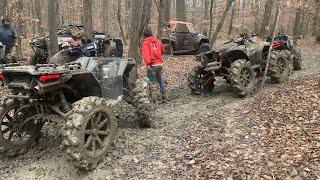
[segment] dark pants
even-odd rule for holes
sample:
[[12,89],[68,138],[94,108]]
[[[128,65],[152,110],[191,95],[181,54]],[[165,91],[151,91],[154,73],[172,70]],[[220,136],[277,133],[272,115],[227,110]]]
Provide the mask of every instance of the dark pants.
[[147,76],[151,83],[152,82],[158,82],[160,86],[160,90],[163,94],[164,92],[165,94],[166,88],[164,81],[162,77],[162,66],[152,66],[150,70],[149,68],[147,71]]

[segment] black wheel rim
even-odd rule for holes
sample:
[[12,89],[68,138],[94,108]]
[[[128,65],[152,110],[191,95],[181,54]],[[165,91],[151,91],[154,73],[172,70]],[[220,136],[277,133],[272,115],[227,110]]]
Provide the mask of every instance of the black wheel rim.
[[25,121],[30,117],[30,112],[33,112],[31,111],[17,111],[17,108],[12,108],[7,110],[1,118],[0,128],[2,137],[9,143],[12,145],[20,146],[27,145],[30,141],[34,135],[33,132],[34,126],[33,122],[29,121]]
[[103,153],[108,144],[109,144],[111,132],[111,127],[110,118],[107,113],[101,110],[99,110],[93,113],[92,113],[85,127],[84,136],[85,149],[86,149],[90,156],[98,156],[102,153]]
[[252,80],[252,73],[250,69],[246,67],[244,68],[240,71],[240,79],[243,86],[244,87],[248,87],[250,84]]

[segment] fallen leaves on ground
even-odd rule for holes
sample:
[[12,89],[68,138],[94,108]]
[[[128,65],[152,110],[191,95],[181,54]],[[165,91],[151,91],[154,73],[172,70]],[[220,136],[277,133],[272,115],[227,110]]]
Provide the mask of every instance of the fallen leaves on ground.
[[[199,62],[195,61],[195,60],[194,56],[188,56],[184,55],[182,56],[165,56],[164,59],[164,70],[163,77],[165,80],[167,84],[168,88],[174,88],[179,87],[186,83],[188,75],[195,66],[199,64]],[[138,73],[140,77],[146,77],[146,68],[143,66],[139,68]]]
[[[248,104],[244,104],[232,111],[226,111],[222,109],[216,109],[215,115],[209,115],[203,116],[196,122],[201,122],[188,132],[189,136],[188,143],[179,152],[181,153],[175,161],[178,168],[177,175],[192,178],[209,178],[252,179],[320,179],[320,88],[318,83],[320,75],[307,77],[301,80],[276,87],[276,90],[267,90],[261,96],[257,95],[255,102]],[[218,114],[221,118],[216,118]]]

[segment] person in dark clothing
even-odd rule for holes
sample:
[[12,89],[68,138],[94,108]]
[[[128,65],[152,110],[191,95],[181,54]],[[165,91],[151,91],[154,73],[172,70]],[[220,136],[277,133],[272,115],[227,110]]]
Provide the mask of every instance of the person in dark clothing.
[[162,77],[163,64],[163,60],[164,48],[162,42],[155,37],[153,35],[151,31],[152,30],[146,29],[144,32],[144,40],[142,44],[141,49],[143,60],[147,68],[147,76],[151,83],[154,79],[155,77],[160,86],[160,90],[162,97],[163,100],[167,99],[166,98],[166,87],[164,81]]
[[11,21],[9,17],[4,17],[3,19],[2,17],[0,28],[0,41],[5,47],[5,58],[4,56],[5,62],[3,63],[11,62],[12,60],[12,49],[15,45],[16,47],[16,41],[17,35],[16,31],[11,25]]

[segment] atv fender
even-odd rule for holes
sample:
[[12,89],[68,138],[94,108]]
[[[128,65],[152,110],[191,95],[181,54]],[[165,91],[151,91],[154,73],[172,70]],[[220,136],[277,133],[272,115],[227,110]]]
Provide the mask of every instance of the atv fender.
[[[121,100],[123,97],[123,86],[126,85],[127,77],[129,73],[135,64],[135,62],[133,59],[129,59],[112,57],[107,58],[87,57],[83,57],[75,61],[79,63],[90,72],[94,75],[95,80],[92,79],[92,81],[97,81],[99,88],[101,91],[102,97],[117,100]],[[101,97],[99,94],[98,88],[92,92],[97,93],[96,97],[97,96]],[[90,84],[89,82],[90,88],[96,84]]]
[[245,60],[249,61],[249,58],[245,52],[246,51],[240,50],[232,50],[225,52],[225,54],[221,56],[223,57],[221,58],[227,59],[228,59],[228,60],[230,64],[234,61],[238,59],[247,59]]
[[80,97],[88,97],[92,96],[103,97],[103,90],[101,87],[100,83],[92,73],[88,72],[87,73],[83,73],[74,75],[66,84],[73,88],[71,89],[77,89]]
[[263,60],[265,51],[266,52],[268,52],[268,51],[270,47],[269,45],[267,46],[263,44],[256,47],[253,47],[252,50],[249,46],[246,50],[246,53],[249,58],[250,61],[252,65],[256,64],[260,64]]

